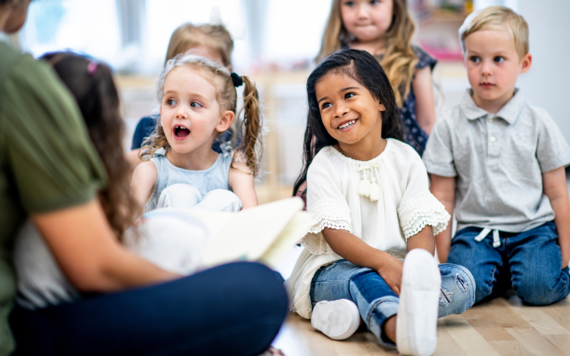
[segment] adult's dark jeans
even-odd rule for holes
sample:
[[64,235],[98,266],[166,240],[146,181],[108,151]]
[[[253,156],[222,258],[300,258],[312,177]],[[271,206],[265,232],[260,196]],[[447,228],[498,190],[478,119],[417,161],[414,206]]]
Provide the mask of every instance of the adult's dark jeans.
[[274,272],[261,264],[241,262],[221,266],[190,276],[166,283],[119,293],[100,295],[75,302],[32,311],[16,306],[9,318],[17,345],[16,355],[258,355],[269,347],[285,318],[288,305],[286,293],[282,282]]

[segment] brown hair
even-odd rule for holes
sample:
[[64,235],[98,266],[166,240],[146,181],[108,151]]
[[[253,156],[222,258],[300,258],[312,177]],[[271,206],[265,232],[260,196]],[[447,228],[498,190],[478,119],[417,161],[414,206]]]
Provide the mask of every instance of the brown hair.
[[[235,151],[232,162],[232,168],[237,156],[241,151],[245,156],[246,163],[255,177],[259,172],[259,161],[261,156],[262,146],[260,138],[262,129],[262,120],[259,105],[259,95],[254,81],[248,76],[239,77],[245,85],[243,95],[244,104],[243,113],[243,119],[239,120],[236,110],[237,104],[237,95],[233,80],[232,75],[226,67],[203,57],[187,53],[178,55],[167,62],[159,78],[158,85],[158,93],[159,101],[162,101],[164,84],[166,77],[175,67],[186,66],[201,71],[212,78],[211,82],[216,88],[217,100],[222,110],[228,110],[234,112],[239,123],[237,125],[241,140],[239,145]],[[147,161],[153,157],[155,151],[161,148],[169,149],[169,145],[159,119],[155,130],[144,142],[139,154],[140,160]]]
[[[415,31],[415,25],[408,11],[406,0],[393,0],[393,13],[392,22],[386,34],[386,45],[384,53],[382,57],[379,61],[385,71],[393,89],[398,106],[402,106],[403,102],[409,93],[410,87],[415,71],[415,67],[418,61],[418,57],[413,51],[411,44],[412,38]],[[316,60],[319,62],[331,54],[344,47],[349,45],[349,39],[352,35],[347,31],[342,22],[341,9],[341,0],[333,0],[331,10],[322,39],[321,47]]]
[[208,24],[196,26],[190,23],[186,23],[178,27],[173,33],[168,46],[165,64],[177,55],[185,52],[189,49],[201,46],[205,46],[216,51],[220,54],[224,66],[231,67],[231,56],[234,46],[231,36],[224,26],[220,25],[210,25]]
[[491,29],[502,29],[502,26],[506,24],[513,36],[516,50],[520,60],[529,52],[529,32],[528,25],[524,18],[516,13],[512,10],[506,7],[500,6],[491,6],[477,12],[473,13],[466,18],[459,30],[459,35],[463,53],[466,53],[466,46],[465,41],[468,36],[476,32]]
[[57,52],[46,54],[40,58],[48,61],[62,81],[70,91],[77,102],[87,128],[91,140],[106,169],[108,180],[107,186],[99,191],[98,195],[110,225],[116,237],[121,240],[125,230],[132,225],[136,217],[137,205],[130,192],[129,169],[122,146],[125,130],[124,122],[120,114],[120,105],[118,93],[113,78],[111,69],[106,65],[69,52]]

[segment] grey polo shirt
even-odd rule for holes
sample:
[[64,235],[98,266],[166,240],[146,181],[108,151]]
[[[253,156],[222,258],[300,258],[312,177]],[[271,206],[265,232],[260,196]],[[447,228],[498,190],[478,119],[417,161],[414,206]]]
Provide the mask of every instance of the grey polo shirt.
[[429,138],[423,159],[429,173],[446,177],[456,177],[455,214],[458,224],[457,230],[470,226],[494,229],[510,232],[521,232],[531,229],[554,219],[554,214],[548,197],[543,194],[542,173],[570,164],[570,148],[557,126],[545,110],[529,105],[518,90],[510,101],[496,114],[490,114],[477,106],[471,97],[471,92],[469,88],[464,94],[459,105],[446,110],[438,120]]

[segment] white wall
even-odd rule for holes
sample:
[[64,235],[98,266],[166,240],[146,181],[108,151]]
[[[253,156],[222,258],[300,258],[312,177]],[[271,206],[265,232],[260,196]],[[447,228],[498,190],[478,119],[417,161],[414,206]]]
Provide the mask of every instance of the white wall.
[[530,71],[519,78],[519,86],[523,91],[527,100],[535,105],[545,108],[558,125],[568,142],[570,142],[570,22],[568,17],[570,13],[570,0],[518,0],[518,12],[525,18],[529,25],[530,35],[530,52],[533,56],[533,63]]

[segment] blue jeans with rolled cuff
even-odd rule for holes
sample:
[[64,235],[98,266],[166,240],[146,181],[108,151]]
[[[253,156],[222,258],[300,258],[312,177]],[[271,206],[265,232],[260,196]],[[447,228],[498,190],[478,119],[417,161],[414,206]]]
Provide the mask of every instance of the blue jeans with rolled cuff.
[[[399,298],[390,288],[381,276],[374,269],[357,266],[345,260],[338,260],[329,265],[321,267],[315,274],[312,280],[310,294],[313,307],[319,302],[342,299],[348,299],[354,302],[357,306],[361,316],[368,328],[380,341],[384,345],[395,345],[383,333],[384,323],[391,317],[397,314],[399,302]],[[475,283],[469,270],[461,266],[450,264],[440,264],[439,268],[442,276],[442,282],[440,294],[438,317],[462,313],[473,305],[475,298]]]
[[532,305],[548,305],[563,299],[570,293],[569,267],[562,269],[562,261],[556,228],[554,222],[549,222],[530,230],[518,233],[512,233],[499,231],[497,237],[490,233],[481,240],[477,242],[476,237],[480,236],[483,229],[475,227],[468,227],[458,231],[452,241],[448,262],[464,266],[470,270],[476,280],[476,303],[488,301],[501,295],[512,288],[525,304]]

